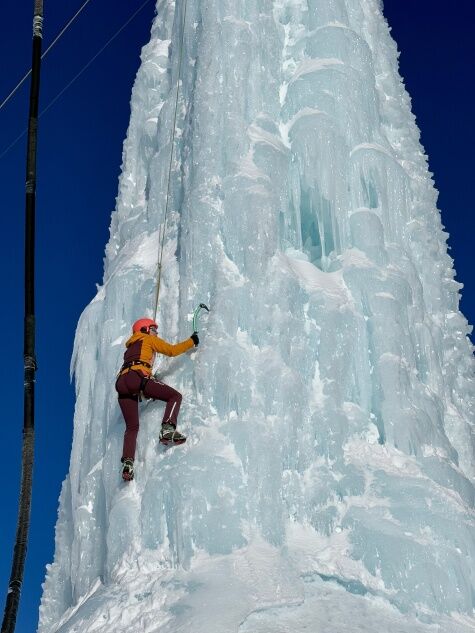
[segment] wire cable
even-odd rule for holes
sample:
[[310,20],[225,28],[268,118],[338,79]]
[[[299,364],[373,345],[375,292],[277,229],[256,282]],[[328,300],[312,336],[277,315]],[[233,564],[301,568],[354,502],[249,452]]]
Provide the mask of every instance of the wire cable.
[[[146,5],[153,0],[145,0],[140,6],[101,48],[82,68],[68,83],[49,103],[40,113],[39,117],[43,116],[58,100],[75,81],[88,69],[97,58],[128,25],[143,9]],[[6,148],[0,155],[0,159],[4,157],[13,146],[26,134],[27,130],[25,128]]]
[[40,116],[46,113],[68,89],[91,65],[100,55],[118,36],[151,0],[146,0],[143,3],[114,34],[103,46],[68,83],[41,112]]
[[[91,0],[86,0],[83,4],[74,15],[66,24],[51,43],[48,47],[43,53],[41,57],[42,60],[54,46],[59,40],[80,14],[86,6]],[[5,106],[27,79],[31,74],[31,69],[30,68],[26,74],[23,77],[4,100],[0,104],[0,110]]]

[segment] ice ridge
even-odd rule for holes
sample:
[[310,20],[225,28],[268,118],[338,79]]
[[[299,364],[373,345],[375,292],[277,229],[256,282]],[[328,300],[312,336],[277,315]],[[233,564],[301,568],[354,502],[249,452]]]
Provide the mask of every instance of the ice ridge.
[[72,364],[77,392],[70,470],[61,492],[54,561],[47,569],[38,633],[232,633],[276,633],[314,631],[386,633],[467,633],[474,630],[474,368],[469,326],[459,310],[460,293],[436,203],[437,196],[397,64],[397,50],[377,0],[188,0],[183,62],[159,315],[160,332],[171,341],[191,333],[190,313],[201,300],[212,308],[195,353],[161,362],[160,376],[184,393],[180,427],[190,438],[185,446],[163,453],[157,441],[162,404],[142,407],[136,481],[124,486],[119,473],[123,425],[113,387],[131,322],[153,310],[159,233],[163,223],[183,2],[160,0],[133,90],[130,125],[124,145],[122,174],[106,252],[103,286],[79,319]]

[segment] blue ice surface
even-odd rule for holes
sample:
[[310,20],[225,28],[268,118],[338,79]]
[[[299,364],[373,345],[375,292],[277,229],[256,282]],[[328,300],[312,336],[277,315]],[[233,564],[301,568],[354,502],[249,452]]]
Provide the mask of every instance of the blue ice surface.
[[[149,43],[142,49],[142,64],[135,83],[116,208],[107,245],[103,284],[79,321],[72,365],[78,389],[70,470],[61,495],[54,561],[46,574],[39,633],[136,631],[214,633],[272,633],[316,630],[332,621],[331,631],[466,633],[474,628],[474,508],[473,361],[468,324],[459,310],[459,289],[436,204],[436,195],[406,91],[398,73],[396,49],[377,0],[218,0],[187,3],[176,134],[173,146],[169,214],[164,223],[184,2],[159,0]],[[186,445],[164,452],[157,443],[163,404],[142,405],[135,482],[124,485],[119,476],[124,425],[114,395],[114,381],[133,320],[153,312],[161,231],[165,234],[162,282],[158,318],[161,336],[173,342],[190,336],[192,309],[203,300],[212,310],[203,320],[198,350],[173,359],[160,359],[158,374],[184,394],[179,428],[189,436]]]

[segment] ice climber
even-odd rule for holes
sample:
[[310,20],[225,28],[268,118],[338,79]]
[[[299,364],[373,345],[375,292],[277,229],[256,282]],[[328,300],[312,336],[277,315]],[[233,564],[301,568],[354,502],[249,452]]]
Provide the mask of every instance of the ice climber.
[[178,415],[183,395],[171,387],[161,382],[152,376],[152,368],[156,353],[163,354],[167,356],[177,356],[198,345],[199,341],[197,332],[193,332],[190,338],[176,344],[170,344],[157,336],[157,325],[152,319],[142,318],[133,323],[133,334],[126,343],[127,350],[124,355],[124,362],[119,372],[116,383],[120,408],[124,417],[126,426],[124,437],[122,461],[123,465],[122,478],[127,481],[134,479],[134,462],[137,436],[139,428],[139,400],[142,395],[146,398],[164,401],[166,405],[159,437],[162,444],[183,444],[187,438],[176,430]]

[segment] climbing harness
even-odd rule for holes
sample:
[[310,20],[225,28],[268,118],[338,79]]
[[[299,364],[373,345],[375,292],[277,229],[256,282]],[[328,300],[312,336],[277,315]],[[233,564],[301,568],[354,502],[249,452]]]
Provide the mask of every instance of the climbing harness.
[[34,306],[35,276],[35,260],[34,256],[35,238],[36,172],[37,138],[39,95],[41,60],[43,12],[43,0],[35,0],[33,23],[32,58],[26,173],[25,194],[25,307],[24,330],[24,410],[21,481],[16,536],[11,572],[1,633],[14,633],[22,586],[30,522],[34,452],[34,401],[35,373],[37,368],[35,356],[35,310]]
[[157,317],[160,289],[164,243],[169,206],[171,175],[174,152],[174,144],[176,132],[176,124],[178,107],[179,89],[180,84],[183,55],[184,41],[184,36],[186,23],[187,5],[187,0],[184,0],[183,17],[181,28],[181,37],[179,51],[179,59],[176,86],[175,105],[171,138],[170,149],[170,156],[168,172],[166,200],[164,216],[162,228],[159,232],[159,246],[158,271],[156,294],[154,316],[155,321]]
[[144,366],[151,371],[152,367],[149,363],[141,360],[134,360],[123,364],[119,372],[117,377],[121,376],[121,375],[132,367],[135,366],[139,365]]

